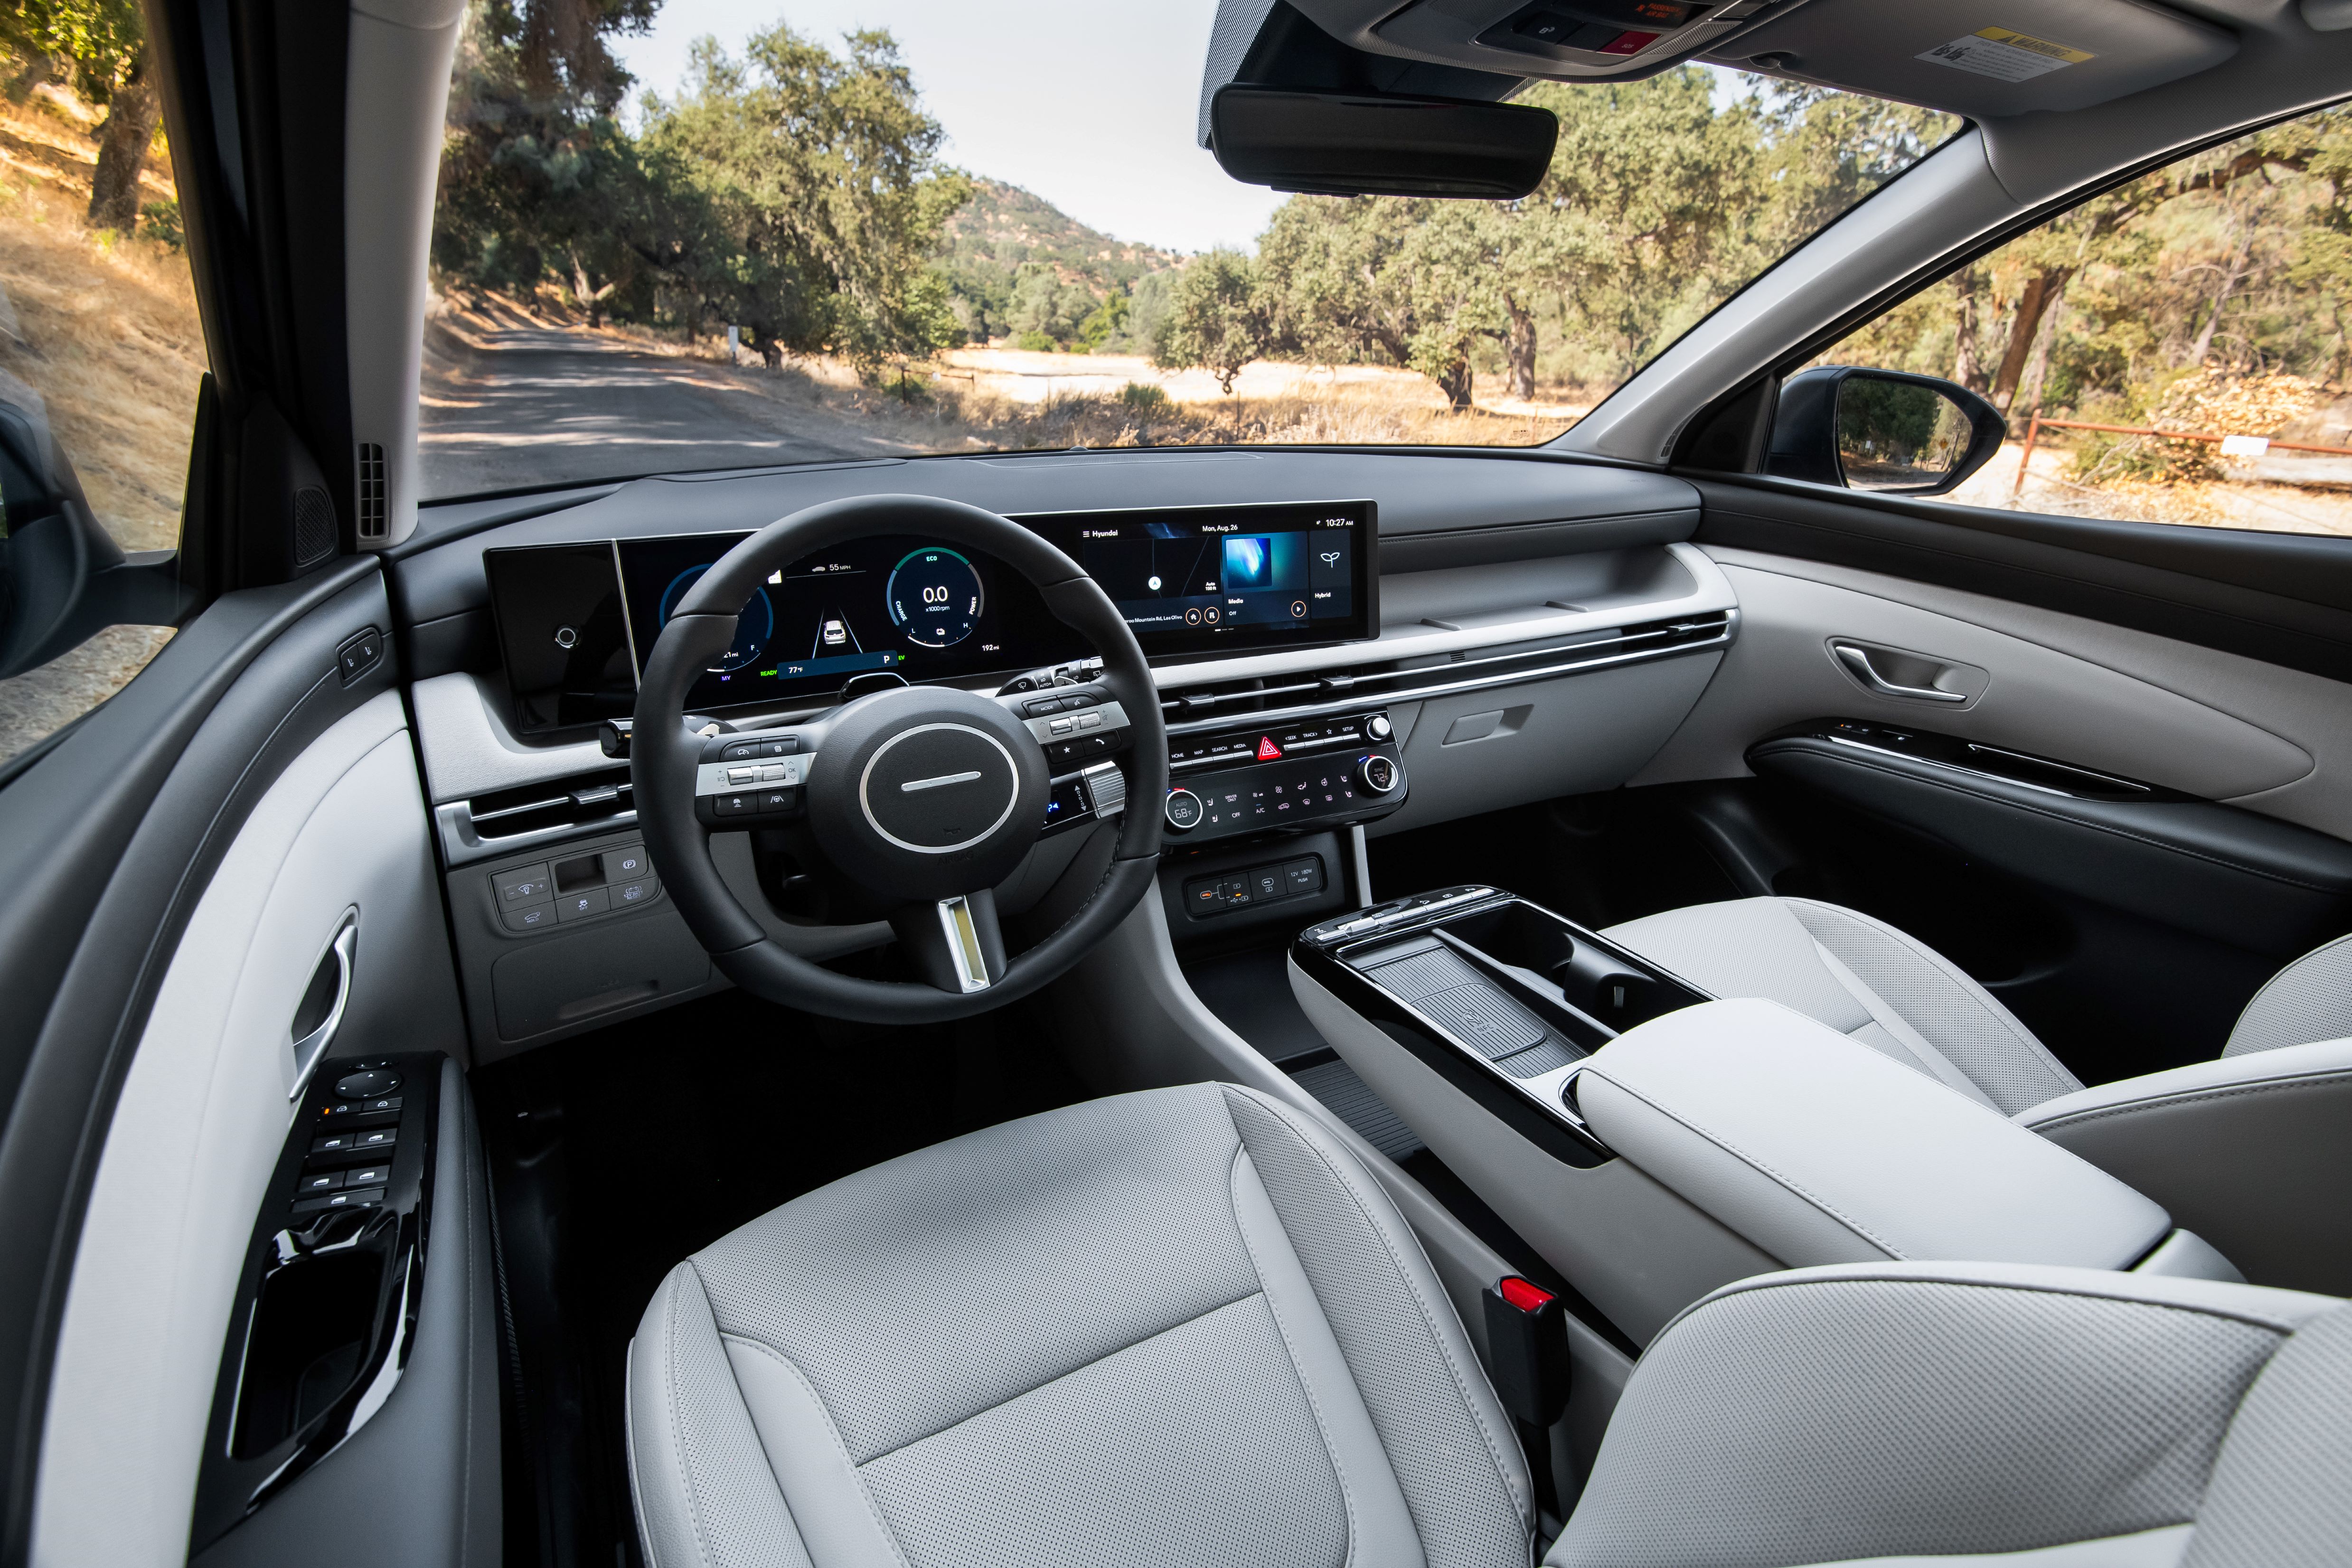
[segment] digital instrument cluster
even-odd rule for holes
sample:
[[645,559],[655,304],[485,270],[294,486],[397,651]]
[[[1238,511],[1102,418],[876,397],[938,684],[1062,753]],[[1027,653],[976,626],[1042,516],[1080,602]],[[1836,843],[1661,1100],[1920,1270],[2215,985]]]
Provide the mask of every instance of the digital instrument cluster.
[[[874,536],[838,545],[772,572],[740,612],[734,638],[693,687],[688,701],[696,712],[834,693],[859,675],[883,673],[911,682],[974,679],[1085,656],[1084,641],[1051,615],[1026,578],[992,557],[915,535]],[[1370,635],[1377,623],[1376,520],[1370,501],[1046,514],[1015,518],[1072,556],[1106,590],[1150,655],[1176,656],[1347,641]],[[529,732],[592,723],[632,709],[637,679],[661,632],[696,583],[745,533],[646,538],[485,552],[491,596],[520,730]]]

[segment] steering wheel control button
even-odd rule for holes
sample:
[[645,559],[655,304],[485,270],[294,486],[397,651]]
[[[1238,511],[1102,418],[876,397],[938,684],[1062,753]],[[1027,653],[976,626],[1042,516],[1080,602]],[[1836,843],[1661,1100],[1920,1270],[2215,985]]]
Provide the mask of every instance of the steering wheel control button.
[[1104,717],[1099,712],[1088,711],[1076,716],[1076,723],[1079,729],[1093,729],[1100,727]]
[[708,798],[714,816],[720,819],[747,818],[757,813],[757,800],[753,793],[738,793]]
[[502,908],[509,908],[549,902],[554,894],[548,864],[539,863],[495,874],[491,880]]
[[1198,826],[1205,817],[1205,808],[1200,798],[1190,789],[1179,789],[1171,791],[1166,800],[1164,810],[1168,825],[1179,831],[1187,831]]
[[1076,727],[1076,720],[1069,717],[1056,717],[1050,720],[1048,727],[1049,734],[1055,737],[1066,736],[1072,733]]
[[386,1094],[399,1087],[401,1081],[396,1074],[387,1071],[365,1071],[350,1073],[336,1081],[332,1087],[332,1092],[338,1099],[353,1100]]
[[792,786],[761,789],[754,798],[758,815],[780,815],[796,810],[799,804],[799,791]]
[[1384,755],[1376,754],[1364,758],[1358,771],[1364,787],[1377,794],[1386,794],[1395,789],[1400,779],[1400,772],[1394,761]]

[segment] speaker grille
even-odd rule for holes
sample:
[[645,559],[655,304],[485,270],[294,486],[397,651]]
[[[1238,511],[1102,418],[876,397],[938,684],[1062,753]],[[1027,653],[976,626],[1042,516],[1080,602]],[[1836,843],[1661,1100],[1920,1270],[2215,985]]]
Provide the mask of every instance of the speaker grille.
[[293,543],[296,570],[306,570],[323,561],[334,553],[337,540],[336,518],[327,491],[317,486],[306,486],[297,491],[293,498]]
[[386,538],[386,468],[383,448],[379,443],[358,443],[357,535],[362,541],[381,541]]

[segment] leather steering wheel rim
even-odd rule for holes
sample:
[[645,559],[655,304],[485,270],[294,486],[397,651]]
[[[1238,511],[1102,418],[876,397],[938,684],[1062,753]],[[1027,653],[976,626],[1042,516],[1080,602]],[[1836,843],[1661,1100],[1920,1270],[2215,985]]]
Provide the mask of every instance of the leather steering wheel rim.
[[[832,500],[790,514],[736,545],[693,585],[662,630],[643,673],[632,726],[631,776],[639,823],[657,872],[690,931],[729,979],[757,997],[805,1011],[861,1021],[923,1023],[970,1016],[1021,998],[1056,978],[1111,932],[1155,882],[1168,779],[1165,726],[1149,664],[1127,622],[1097,583],[1064,551],[1012,520],[968,504],[927,496],[892,495]],[[924,983],[867,980],[824,968],[778,944],[739,902],[710,856],[710,832],[696,817],[696,774],[705,741],[683,724],[687,695],[697,680],[734,638],[737,617],[770,573],[832,545],[881,531],[916,534],[982,551],[1019,572],[1037,590],[1050,613],[1081,635],[1103,659],[1102,681],[1128,716],[1129,746],[1116,757],[1128,777],[1128,801],[1114,853],[1094,891],[1058,928],[1013,958],[985,989],[959,993]]]

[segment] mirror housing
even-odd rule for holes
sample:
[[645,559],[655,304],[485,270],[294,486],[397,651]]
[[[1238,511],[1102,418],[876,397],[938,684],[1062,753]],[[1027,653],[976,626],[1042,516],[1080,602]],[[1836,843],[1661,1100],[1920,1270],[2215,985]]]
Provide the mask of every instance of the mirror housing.
[[1228,83],[1216,93],[1211,107],[1211,151],[1232,178],[1287,192],[1345,196],[1374,194],[1513,201],[1532,192],[1548,170],[1558,134],[1558,120],[1548,110],[1522,105],[1460,99],[1310,92]]
[[66,456],[54,439],[38,403],[0,402],[0,679],[26,673],[76,647],[100,630],[113,624],[176,624],[185,597],[175,577],[173,551],[125,553],[98,521]]
[[1782,384],[1762,467],[1769,475],[1868,492],[1926,497],[1949,493],[1990,459],[2006,436],[2006,419],[1989,402],[1956,383],[1932,377],[1853,366],[1823,366],[1806,371]]

